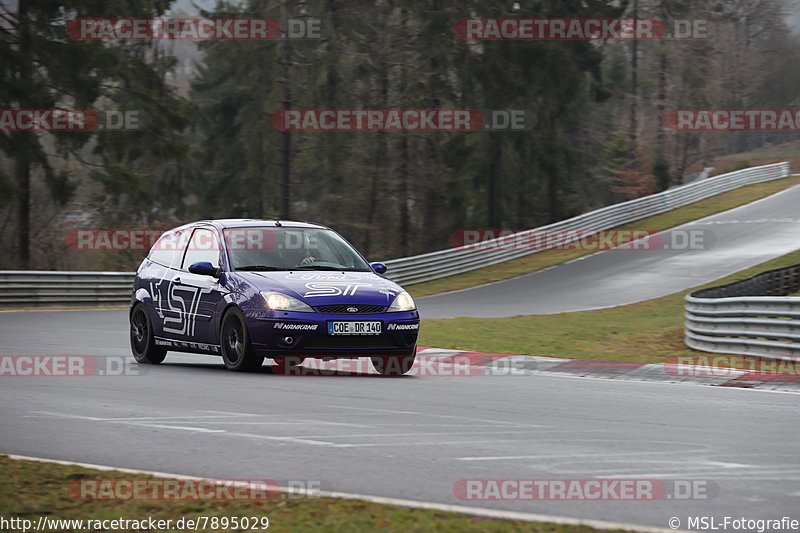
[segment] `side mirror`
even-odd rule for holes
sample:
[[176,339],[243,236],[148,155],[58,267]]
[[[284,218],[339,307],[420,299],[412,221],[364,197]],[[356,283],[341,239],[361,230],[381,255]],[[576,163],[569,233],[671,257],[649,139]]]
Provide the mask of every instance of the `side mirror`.
[[375,263],[370,263],[371,268],[377,273],[380,274],[384,274],[388,269],[388,267],[383,263],[377,262],[373,262]]
[[210,262],[197,262],[189,265],[189,272],[195,274],[202,275],[206,275],[214,277],[218,277],[218,269],[213,266]]

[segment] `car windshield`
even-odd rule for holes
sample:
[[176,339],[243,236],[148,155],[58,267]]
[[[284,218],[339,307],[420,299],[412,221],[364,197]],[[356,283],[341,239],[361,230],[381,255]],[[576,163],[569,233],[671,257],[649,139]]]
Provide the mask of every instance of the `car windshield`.
[[278,227],[246,227],[225,229],[223,233],[233,269],[243,271],[327,270],[336,271],[371,271],[369,264],[340,236],[332,230],[314,228]]

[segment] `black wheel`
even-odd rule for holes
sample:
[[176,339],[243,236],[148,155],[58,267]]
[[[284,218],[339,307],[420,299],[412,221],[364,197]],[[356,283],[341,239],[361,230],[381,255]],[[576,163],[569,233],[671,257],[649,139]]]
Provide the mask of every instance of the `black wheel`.
[[274,365],[272,368],[274,374],[284,374],[289,373],[291,369],[301,366],[306,357],[300,356],[282,355],[273,357]]
[[225,365],[228,369],[238,371],[252,371],[260,368],[265,356],[258,356],[252,346],[242,312],[237,308],[231,308],[223,317],[220,336],[221,353]]
[[397,376],[405,374],[411,370],[415,360],[415,355],[408,355],[404,356],[394,356],[372,357],[371,360],[373,366],[378,373],[389,376]]
[[143,304],[137,303],[133,309],[130,316],[130,343],[133,356],[137,362],[155,364],[161,363],[165,359],[167,351],[165,347],[156,346],[153,334],[152,326]]

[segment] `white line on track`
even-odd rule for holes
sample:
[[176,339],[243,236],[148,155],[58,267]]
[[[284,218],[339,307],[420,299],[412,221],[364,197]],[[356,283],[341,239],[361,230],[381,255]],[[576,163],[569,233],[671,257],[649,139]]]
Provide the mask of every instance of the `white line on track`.
[[[222,417],[227,418],[231,415],[221,415],[209,416],[183,415],[152,417],[113,417],[109,418],[78,415],[67,413],[61,413],[49,411],[35,411],[33,412],[42,415],[64,418],[71,418],[92,421],[121,422],[156,421],[164,421],[168,420],[173,421],[184,420],[221,418]],[[239,415],[242,416],[260,416],[258,415]]]
[[[671,533],[677,531],[685,533],[685,531],[623,523],[543,514],[508,511],[439,503],[435,502],[403,499],[362,494],[331,491],[311,491],[287,487],[269,488],[276,491],[318,497],[367,501],[372,503],[418,509],[432,510],[464,514],[485,518],[507,520],[516,520],[530,522],[544,522],[565,525],[580,525],[603,529],[621,529],[646,533]],[[195,481],[208,480],[200,477],[110,466],[9,454],[8,457],[14,460],[25,460],[79,467],[104,471],[117,471],[125,473],[146,475],[161,478]]]
[[[591,458],[610,457],[629,457],[633,455],[660,455],[702,453],[707,451],[707,448],[692,450],[677,450],[630,452],[610,453],[612,454],[600,453],[579,453],[559,454],[537,455],[496,456],[458,457],[453,460],[466,461],[497,461],[527,459],[545,459],[564,458],[573,459],[577,457],[587,457]],[[616,442],[622,442],[617,439]]]
[[133,424],[138,426],[151,428],[170,429],[189,431],[205,433],[225,433],[225,430],[218,429],[220,430],[199,427],[183,426],[177,426],[158,424]]
[[347,409],[363,411],[371,411],[377,413],[406,414],[423,415],[428,417],[454,419],[467,421],[471,422],[492,424],[504,426],[508,426],[538,428],[547,428],[551,426],[535,424],[521,424],[517,422],[508,422],[496,420],[475,418],[456,415],[448,415],[429,413],[425,413],[410,411],[399,411],[386,409],[357,407],[337,405],[331,405],[336,409]]
[[306,426],[310,424],[316,425],[333,426],[338,426],[360,428],[369,428],[374,426],[369,425],[348,423],[313,420],[298,420],[294,421],[277,421],[255,422],[243,421],[239,422],[235,421],[214,421],[209,423],[216,425],[261,425],[265,426],[282,425],[301,425]]
[[[345,434],[329,435],[307,435],[307,437],[322,437],[351,438],[374,437],[391,437],[395,438],[402,437],[432,436],[481,435],[516,434],[529,434],[538,431],[538,429],[524,430],[504,430],[482,431],[448,432],[416,432],[412,433],[402,432],[378,433]],[[583,430],[586,431],[604,431],[603,429]],[[568,430],[569,433],[573,433],[573,430]],[[548,431],[550,434],[552,431]]]

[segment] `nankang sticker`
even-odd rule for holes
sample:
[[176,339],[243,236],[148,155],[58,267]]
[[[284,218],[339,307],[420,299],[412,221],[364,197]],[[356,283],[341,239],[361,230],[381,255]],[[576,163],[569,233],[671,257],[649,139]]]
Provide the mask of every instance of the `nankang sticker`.
[[299,330],[314,331],[318,328],[318,324],[301,324],[279,323],[274,323],[274,329],[283,330]]
[[386,329],[389,330],[401,331],[406,330],[419,330],[419,324],[395,324],[391,323],[393,324],[388,324]]

